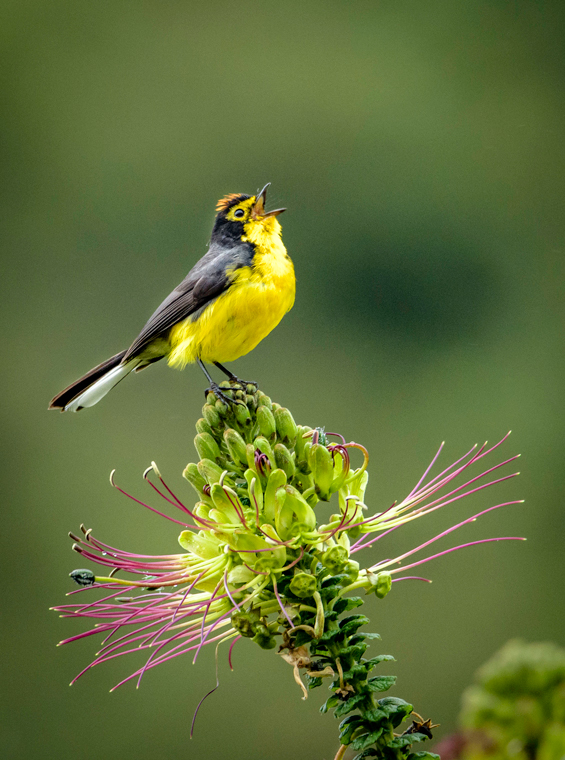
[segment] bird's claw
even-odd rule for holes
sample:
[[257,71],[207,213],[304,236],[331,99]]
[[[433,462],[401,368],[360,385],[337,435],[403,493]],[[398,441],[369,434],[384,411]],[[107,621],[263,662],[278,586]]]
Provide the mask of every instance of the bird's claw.
[[210,384],[210,387],[205,390],[205,396],[207,396],[210,392],[214,394],[217,399],[228,405],[245,405],[243,402],[228,395],[222,389],[216,382]]

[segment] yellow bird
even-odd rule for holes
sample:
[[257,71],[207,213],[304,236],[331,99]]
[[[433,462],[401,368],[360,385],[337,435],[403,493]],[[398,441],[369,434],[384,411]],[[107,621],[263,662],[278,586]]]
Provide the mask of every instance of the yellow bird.
[[270,333],[293,306],[295,295],[295,280],[294,267],[282,241],[280,223],[276,217],[286,209],[264,210],[269,182],[258,195],[230,194],[220,200],[208,250],[186,277],[159,306],[131,346],[96,367],[53,398],[49,408],[74,411],[94,405],[133,370],[138,371],[165,357],[171,366],[179,368],[195,362],[202,368],[216,397],[231,401],[211,378],[204,363],[213,363],[234,382],[241,381],[220,363],[232,361],[254,349],[260,341]]

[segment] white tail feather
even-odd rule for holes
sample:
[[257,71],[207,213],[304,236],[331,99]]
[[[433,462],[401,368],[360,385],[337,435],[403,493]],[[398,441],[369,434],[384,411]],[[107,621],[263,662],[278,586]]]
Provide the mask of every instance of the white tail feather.
[[101,400],[112,388],[132,371],[139,364],[140,360],[136,357],[125,364],[121,364],[105,373],[102,377],[95,382],[84,391],[65,406],[65,411],[77,411],[82,408],[93,406]]

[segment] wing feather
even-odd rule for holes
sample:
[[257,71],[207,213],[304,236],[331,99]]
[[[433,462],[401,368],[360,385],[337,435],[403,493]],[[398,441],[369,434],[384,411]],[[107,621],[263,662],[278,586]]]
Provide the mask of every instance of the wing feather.
[[169,295],[160,305],[150,318],[125,355],[123,362],[139,354],[155,339],[165,337],[173,326],[202,309],[229,288],[233,274],[238,268],[252,265],[253,249],[249,244],[242,243],[234,247],[227,248],[212,244],[208,252],[200,259],[187,276]]

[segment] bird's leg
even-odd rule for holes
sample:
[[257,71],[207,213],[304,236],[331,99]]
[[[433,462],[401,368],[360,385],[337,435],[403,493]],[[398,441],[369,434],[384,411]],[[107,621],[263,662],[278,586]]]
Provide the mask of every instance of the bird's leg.
[[204,373],[210,384],[209,388],[205,390],[205,395],[211,392],[220,400],[227,404],[240,404],[241,402],[232,398],[222,391],[218,384],[214,381],[200,358],[196,360],[199,366]]
[[215,366],[223,372],[228,378],[231,383],[235,383],[240,385],[245,392],[246,385],[252,385],[256,388],[258,387],[258,383],[255,381],[249,381],[243,380],[239,378],[218,362],[213,362]]

